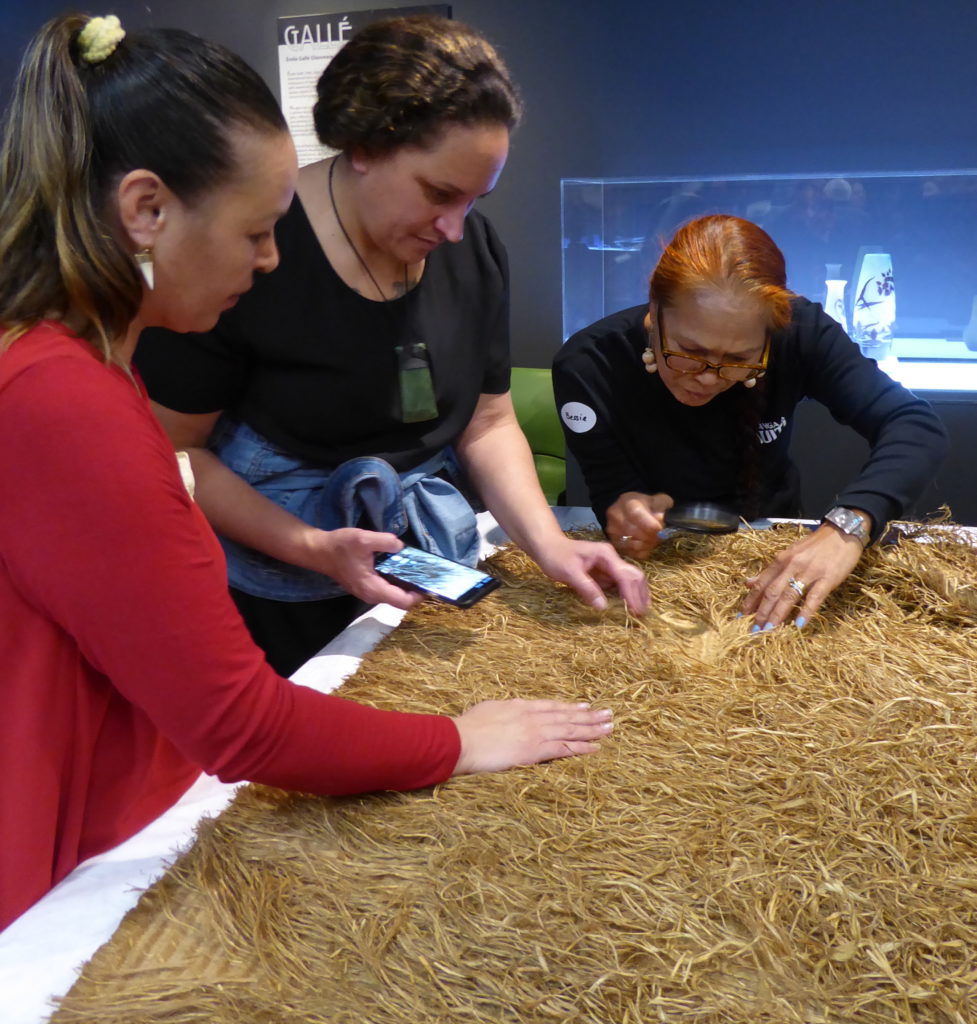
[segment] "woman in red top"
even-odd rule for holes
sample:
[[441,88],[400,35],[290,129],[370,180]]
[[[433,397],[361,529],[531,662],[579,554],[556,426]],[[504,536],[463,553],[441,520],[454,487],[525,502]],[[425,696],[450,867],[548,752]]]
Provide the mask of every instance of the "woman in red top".
[[228,596],[221,550],[187,490],[176,458],[129,366],[136,340],[145,326],[204,331],[251,286],[252,276],[277,265],[273,226],[291,202],[296,176],[295,153],[276,102],[260,78],[235,55],[184,32],[157,29],[126,36],[117,20],[69,15],[50,21],[28,49],[8,112],[0,164],[0,480],[0,655],[3,710],[0,725],[0,927],[8,924],[82,860],[130,836],[178,799],[202,768],[227,781],[243,779],[328,794],[432,785],[455,774],[498,769],[594,749],[611,728],[609,712],[550,701],[485,702],[454,718],[380,711],[291,684],[274,673],[254,646]]

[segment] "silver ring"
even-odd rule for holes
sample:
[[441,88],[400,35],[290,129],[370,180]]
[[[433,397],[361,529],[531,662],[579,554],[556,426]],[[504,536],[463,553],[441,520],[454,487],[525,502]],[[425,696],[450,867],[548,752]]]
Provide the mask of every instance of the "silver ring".
[[800,598],[803,599],[807,590],[807,585],[793,577],[790,577],[788,581],[788,587],[795,591]]

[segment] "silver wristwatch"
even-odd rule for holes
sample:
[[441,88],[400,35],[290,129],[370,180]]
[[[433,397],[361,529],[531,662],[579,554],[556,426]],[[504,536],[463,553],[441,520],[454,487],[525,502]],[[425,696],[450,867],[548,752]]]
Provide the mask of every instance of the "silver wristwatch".
[[865,518],[851,509],[840,506],[836,506],[828,511],[823,518],[823,522],[829,522],[847,535],[852,536],[860,540],[863,545],[867,545],[870,538]]

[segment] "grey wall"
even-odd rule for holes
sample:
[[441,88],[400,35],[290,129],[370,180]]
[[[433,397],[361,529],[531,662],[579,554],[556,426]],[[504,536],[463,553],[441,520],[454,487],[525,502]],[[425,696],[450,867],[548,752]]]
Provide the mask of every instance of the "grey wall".
[[[501,49],[523,91],[528,113],[498,189],[483,205],[508,245],[512,267],[514,356],[517,363],[547,366],[561,339],[561,290],[559,181],[561,177],[939,169],[977,167],[977,62],[973,58],[977,29],[977,6],[954,0],[832,0],[802,4],[796,0],[682,0],[454,0],[453,14],[483,30]],[[239,51],[277,86],[276,16],[396,5],[378,0],[141,0],[116,0],[110,7],[131,25],[151,22],[185,27],[225,42]],[[2,17],[4,62],[0,67],[0,89],[5,92],[18,54],[30,30],[64,5],[40,1],[8,4]],[[977,490],[967,481],[966,503],[968,520],[977,522]],[[966,430],[954,443],[962,447],[976,423],[972,406],[957,428]]]

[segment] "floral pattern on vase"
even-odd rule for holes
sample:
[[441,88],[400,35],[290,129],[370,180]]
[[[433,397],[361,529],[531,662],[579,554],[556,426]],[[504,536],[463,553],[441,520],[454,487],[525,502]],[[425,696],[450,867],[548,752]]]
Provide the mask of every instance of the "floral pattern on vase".
[[867,252],[862,255],[857,271],[852,316],[852,335],[866,356],[880,360],[888,356],[891,349],[893,326],[896,314],[894,278],[891,255],[881,252]]

